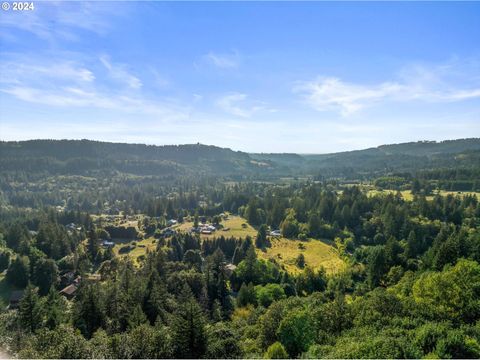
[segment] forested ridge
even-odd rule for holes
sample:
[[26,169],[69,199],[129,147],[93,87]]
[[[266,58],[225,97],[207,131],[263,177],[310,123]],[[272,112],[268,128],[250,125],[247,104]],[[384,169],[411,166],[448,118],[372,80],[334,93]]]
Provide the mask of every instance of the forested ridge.
[[[384,146],[363,151],[325,155],[250,154],[201,145],[155,147],[82,141],[1,142],[0,147],[1,174],[0,186],[0,349],[19,358],[480,358],[480,264],[479,139],[468,139],[436,143],[426,142]],[[287,256],[294,250],[297,255],[293,260]]]

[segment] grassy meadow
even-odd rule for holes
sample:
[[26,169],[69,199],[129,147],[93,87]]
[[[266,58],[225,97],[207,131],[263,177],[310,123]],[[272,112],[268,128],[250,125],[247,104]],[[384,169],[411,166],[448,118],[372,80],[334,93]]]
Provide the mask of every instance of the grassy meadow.
[[290,273],[298,273],[302,271],[295,263],[298,255],[303,254],[305,258],[306,265],[316,269],[322,266],[326,269],[327,273],[336,273],[343,269],[345,265],[343,261],[339,256],[335,248],[326,241],[311,239],[306,241],[294,240],[283,238],[270,238],[271,246],[263,250],[257,248],[257,254],[260,258],[267,259],[273,259],[283,266]]

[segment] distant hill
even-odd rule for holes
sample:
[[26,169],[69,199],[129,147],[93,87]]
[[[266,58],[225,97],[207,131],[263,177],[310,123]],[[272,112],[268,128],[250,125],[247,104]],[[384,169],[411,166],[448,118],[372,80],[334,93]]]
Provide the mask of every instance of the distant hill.
[[8,142],[0,142],[0,164],[3,170],[16,170],[23,169],[27,171],[46,171],[54,173],[76,173],[81,174],[97,170],[112,170],[141,175],[164,175],[199,174],[222,174],[237,173],[241,171],[253,171],[260,166],[252,162],[248,154],[214,146],[209,146],[200,144],[157,146],[152,145],[112,143],[84,140],[30,140],[32,141]]
[[375,176],[402,171],[412,172],[429,169],[441,168],[480,167],[480,138],[471,138],[438,142],[426,141],[387,145],[361,150],[318,155],[284,154],[269,154],[247,153],[219,147],[199,144],[158,146],[138,144],[111,143],[86,140],[35,140],[15,142],[0,142],[0,164],[2,171],[46,172],[58,174],[86,174],[98,171],[110,170],[138,175],[217,175],[266,176],[289,175],[320,175],[326,178],[336,177],[349,178]]

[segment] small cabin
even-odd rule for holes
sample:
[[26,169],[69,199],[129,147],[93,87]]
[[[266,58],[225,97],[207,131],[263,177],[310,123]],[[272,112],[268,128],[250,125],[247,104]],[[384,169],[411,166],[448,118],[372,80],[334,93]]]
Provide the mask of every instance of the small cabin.
[[60,291],[60,294],[64,296],[68,299],[70,300],[73,299],[78,288],[75,284],[70,284],[72,285],[69,285]]

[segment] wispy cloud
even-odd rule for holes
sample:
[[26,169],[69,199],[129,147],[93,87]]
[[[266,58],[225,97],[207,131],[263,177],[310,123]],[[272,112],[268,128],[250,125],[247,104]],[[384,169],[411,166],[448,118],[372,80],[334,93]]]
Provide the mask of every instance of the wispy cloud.
[[138,89],[143,85],[139,78],[131,74],[127,70],[127,66],[124,64],[112,64],[108,56],[104,55],[100,57],[101,64],[102,63],[108,71],[110,77],[116,81],[120,82],[125,84],[131,88]]
[[217,99],[216,104],[218,107],[227,113],[236,116],[246,118],[251,117],[255,113],[262,111],[274,112],[274,109],[270,109],[266,107],[265,103],[258,101],[252,101],[248,99],[248,95],[241,93],[229,93]]
[[58,2],[51,1],[47,2],[39,2],[35,3],[35,11],[26,11],[18,12],[10,11],[1,15],[0,20],[0,25],[3,29],[2,33],[6,33],[3,38],[13,42],[16,38],[15,32],[10,30],[19,30],[29,32],[41,39],[52,41],[58,39],[70,41],[75,41],[79,40],[78,30],[86,31],[98,34],[104,34],[109,30],[111,25],[110,21],[115,17],[121,14],[125,7],[116,7],[104,2]]
[[0,62],[0,82],[3,83],[16,84],[27,81],[35,83],[37,78],[43,82],[46,79],[64,82],[77,82],[90,83],[95,80],[95,75],[88,69],[73,61],[59,61],[61,62],[51,61],[48,64],[40,62],[24,62],[17,58],[18,59]]
[[[136,114],[145,114],[174,119],[181,119],[186,117],[188,112],[188,106],[179,106],[173,101],[160,98],[151,99],[140,92],[142,81],[127,72],[124,65],[112,64],[105,56],[100,59],[101,65],[92,61],[90,65],[63,59],[51,60],[49,66],[46,59],[35,58],[35,63],[27,61],[21,57],[11,59],[7,62],[0,63],[0,91],[22,101],[56,107],[77,107],[103,109]],[[97,81],[98,77],[104,79],[109,77],[126,84],[127,88],[107,86],[105,82]],[[135,89],[133,93],[128,89]]]
[[374,84],[363,84],[347,82],[335,77],[319,77],[311,81],[303,82],[294,87],[293,91],[302,95],[304,99],[310,106],[319,111],[339,111],[344,117],[379,103],[391,101],[400,102],[416,101],[429,102],[454,102],[477,98],[480,98],[480,90],[479,71],[472,68],[468,71],[456,62],[441,65],[428,67],[420,65],[409,66],[400,71],[395,80]]
[[219,68],[226,69],[233,69],[238,67],[240,63],[240,58],[239,53],[236,51],[232,53],[222,53],[224,54],[210,52],[202,57],[206,62]]

